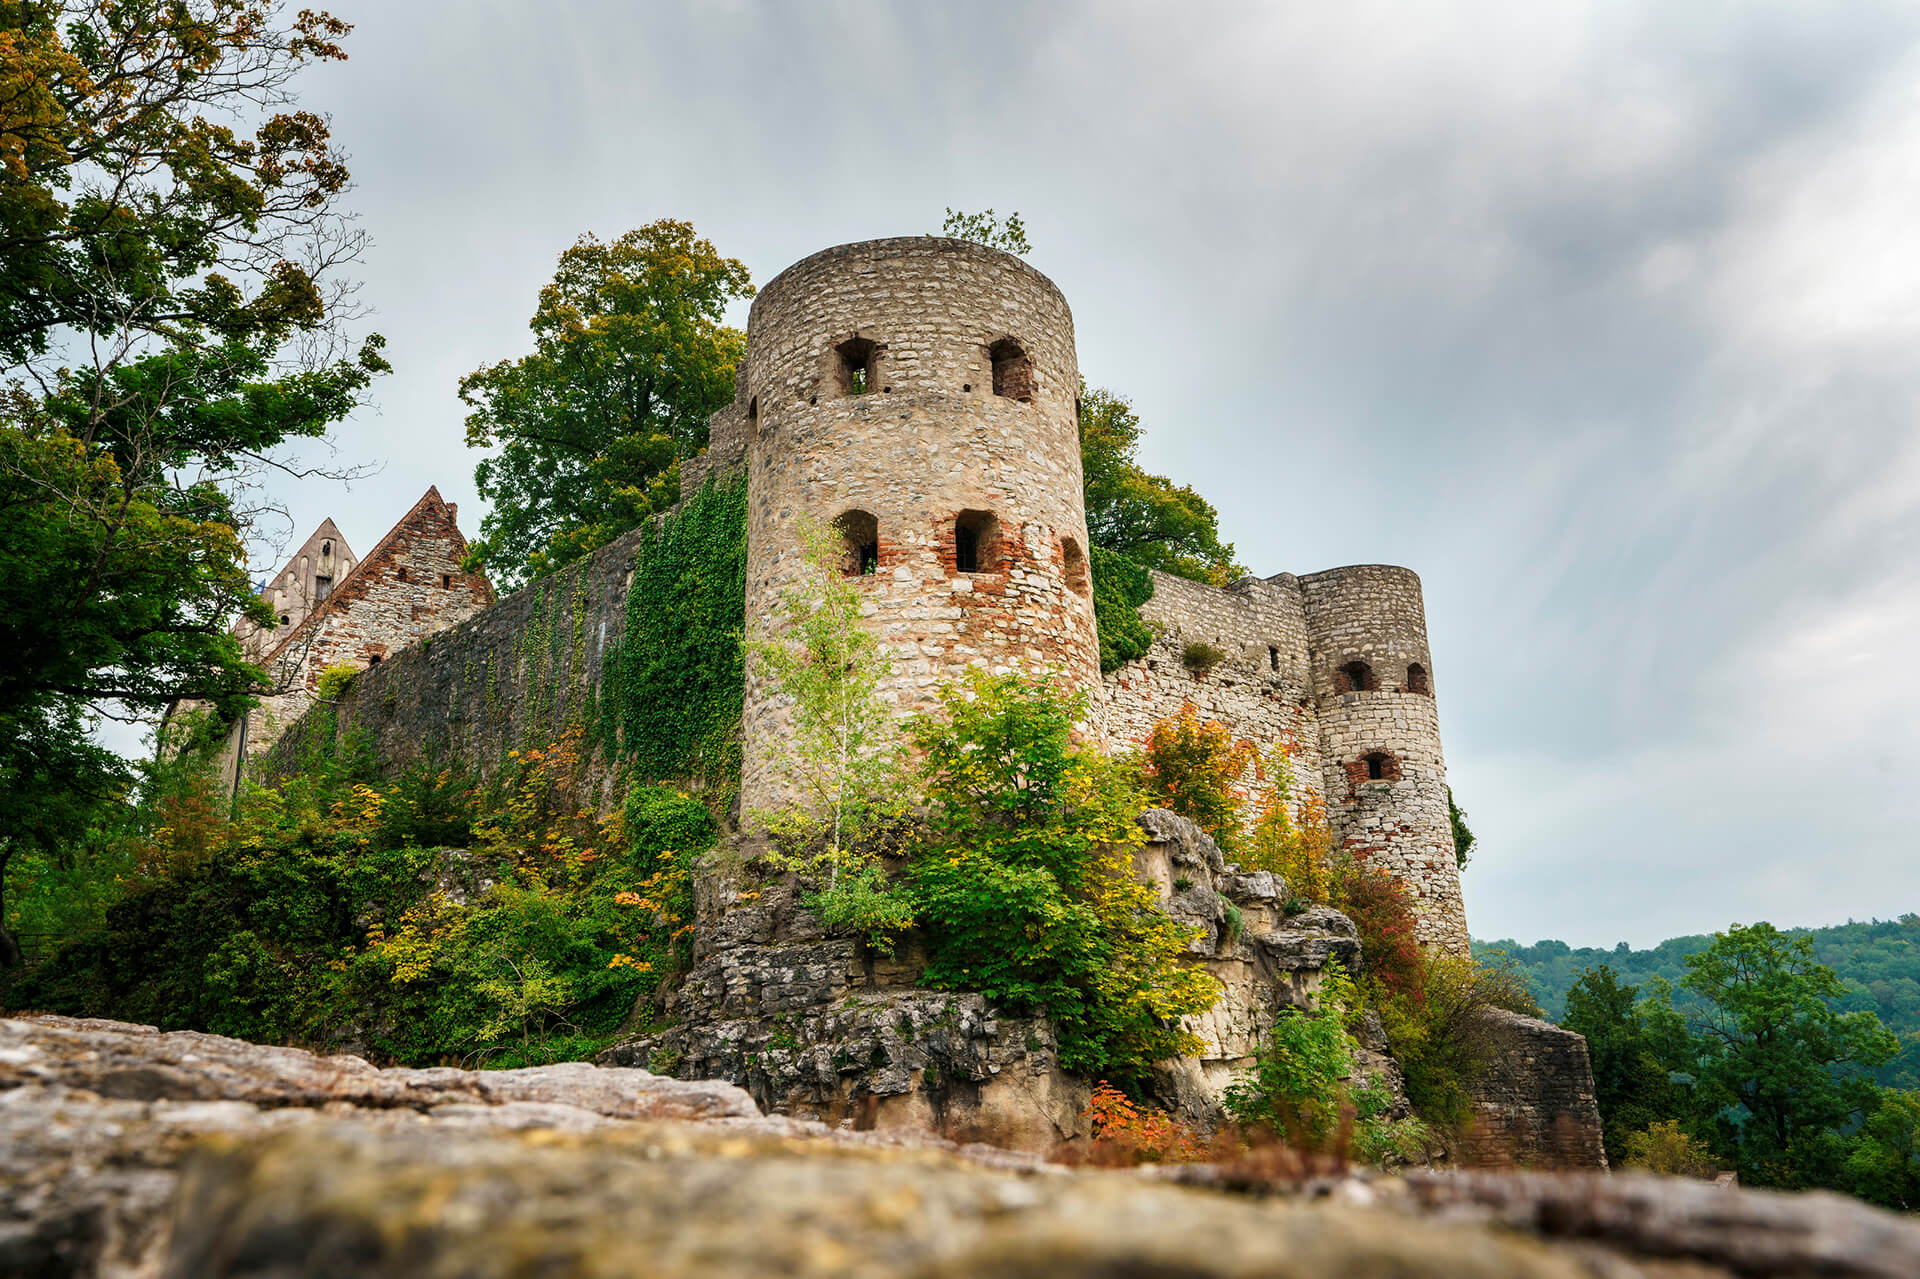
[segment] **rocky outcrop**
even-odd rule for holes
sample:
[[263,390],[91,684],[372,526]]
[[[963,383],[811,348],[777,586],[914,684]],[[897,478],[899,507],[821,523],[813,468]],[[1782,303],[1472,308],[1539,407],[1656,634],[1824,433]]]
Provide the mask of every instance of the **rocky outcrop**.
[[[597,1059],[603,1064],[733,1081],[769,1111],[869,1130],[910,1130],[1040,1152],[1088,1134],[1082,1115],[1092,1083],[1061,1071],[1050,1022],[993,1007],[978,993],[929,991],[918,985],[927,960],[919,938],[908,934],[894,953],[877,950],[854,937],[830,935],[803,905],[793,877],[767,871],[753,840],[738,840],[697,878],[695,965],[672,999],[670,1028],[616,1045]],[[1173,1111],[1202,1126],[1218,1121],[1223,1087],[1249,1065],[1281,1007],[1310,1007],[1330,960],[1357,969],[1361,951],[1353,921],[1326,907],[1294,908],[1284,881],[1269,872],[1242,873],[1227,863],[1214,841],[1187,818],[1152,808],[1139,818],[1145,839],[1133,858],[1135,873],[1159,891],[1164,910],[1194,930],[1186,959],[1220,979],[1223,994],[1215,1007],[1188,1023],[1205,1045],[1199,1057],[1168,1063],[1158,1081],[1161,1098]],[[1398,1069],[1367,1059],[1398,1096]]]
[[931,991],[917,986],[926,958],[915,937],[906,937],[895,953],[876,948],[855,937],[829,936],[802,902],[794,878],[772,873],[760,878],[755,844],[742,840],[697,879],[695,965],[669,1003],[670,1029],[617,1044],[598,1057],[602,1065],[646,1068],[687,1078],[720,1078],[737,1083],[768,1111],[871,1131],[907,1131],[1042,1152],[1087,1131],[1081,1115],[1090,1093],[1087,1084],[1058,1070],[1054,1029],[1044,1018],[1020,1017],[992,1008],[978,993]]
[[[623,1279],[765,1275],[942,1276],[1352,1276],[1356,1279],[1685,1279],[1817,1275],[1894,1279],[1920,1273],[1920,1225],[1836,1196],[1767,1194],[1643,1176],[1435,1173],[1383,1179],[1329,1169],[1304,1181],[1273,1159],[1136,1171],[1072,1171],[1006,1152],[760,1116],[736,1087],[656,1079],[636,1069],[496,1072],[378,1071],[361,1062],[104,1022],[0,1019],[0,1274],[45,1279],[512,1279],[537,1274]],[[708,1119],[621,1117],[671,1112]]]

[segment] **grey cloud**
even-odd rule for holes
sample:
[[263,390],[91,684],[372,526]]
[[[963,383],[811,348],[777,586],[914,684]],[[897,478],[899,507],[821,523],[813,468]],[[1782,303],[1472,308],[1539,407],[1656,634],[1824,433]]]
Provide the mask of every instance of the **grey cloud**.
[[1920,669],[1908,669],[1920,500],[1910,333],[1920,283],[1899,159],[1920,144],[1920,114],[1908,109],[1920,16],[1909,5],[1187,5],[1009,5],[496,3],[363,6],[348,65],[315,72],[308,89],[354,155],[357,206],[376,242],[364,275],[398,371],[339,442],[387,468],[355,489],[289,488],[302,529],[329,513],[366,546],[432,481],[478,523],[455,383],[477,364],[523,352],[535,293],[574,236],[685,216],[762,280],[811,250],[848,239],[932,230],[946,205],[1022,211],[1045,269],[1072,301],[1087,377],[1132,395],[1151,428],[1146,459],[1212,497],[1245,562],[1264,573],[1374,560],[1409,564],[1424,575],[1452,774],[1485,842],[1466,889],[1476,933],[1643,942],[1762,915],[1799,923],[1920,905],[1911,835]]

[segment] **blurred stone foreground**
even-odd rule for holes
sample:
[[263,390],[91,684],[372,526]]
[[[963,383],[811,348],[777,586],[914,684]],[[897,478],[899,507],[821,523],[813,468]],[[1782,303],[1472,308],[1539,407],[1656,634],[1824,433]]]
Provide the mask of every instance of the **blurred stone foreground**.
[[1468,1277],[1920,1276],[1920,1224],[1829,1194],[1779,1195],[1635,1175],[1498,1173],[1308,1174],[1278,1158],[1256,1166],[1111,1171],[1063,1168],[1030,1155],[764,1116],[739,1087],[580,1064],[511,1071],[376,1069],[364,1061],[112,1022],[32,1016],[0,1022],[0,1275],[15,1279],[61,1276],[318,1277],[858,1275]]

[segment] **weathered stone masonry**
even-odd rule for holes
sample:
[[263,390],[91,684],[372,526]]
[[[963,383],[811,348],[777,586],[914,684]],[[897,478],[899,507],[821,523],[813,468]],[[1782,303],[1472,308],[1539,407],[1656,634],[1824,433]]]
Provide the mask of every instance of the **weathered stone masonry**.
[[[895,669],[883,690],[903,713],[928,706],[938,685],[972,664],[1058,669],[1071,684],[1091,688],[1097,679],[1097,648],[1087,564],[1076,407],[1079,381],[1068,305],[1050,281],[1019,259],[961,241],[920,236],[842,246],[807,258],[771,280],[754,301],[736,404],[714,422],[715,449],[739,448],[749,481],[748,629],[756,639],[767,635],[780,598],[802,567],[804,524],[834,527],[846,544],[844,570],[856,577]],[[743,805],[772,808],[785,792],[773,763],[781,754],[786,712],[773,690],[751,674],[746,694]]]
[[[1155,572],[1155,595],[1141,610],[1158,633],[1150,653],[1106,677],[1099,694],[1096,724],[1111,749],[1137,748],[1155,723],[1191,701],[1203,716],[1220,722],[1270,756],[1278,746],[1290,753],[1293,813],[1321,805],[1336,837],[1397,877],[1416,898],[1422,941],[1465,954],[1468,938],[1448,811],[1446,784],[1418,578],[1408,570],[1385,566],[1353,566],[1310,575],[1244,579],[1222,590]],[[1208,671],[1190,670],[1182,660],[1187,643],[1208,643],[1228,656]]]
[[[804,524],[830,528],[897,671],[884,689],[902,715],[927,705],[941,682],[974,666],[1043,670],[1092,696],[1092,732],[1113,748],[1128,749],[1186,702],[1268,753],[1285,746],[1295,809],[1322,807],[1336,836],[1397,876],[1415,895],[1425,942],[1463,953],[1467,947],[1419,579],[1405,568],[1358,566],[1209,587],[1159,573],[1143,614],[1158,634],[1147,656],[1101,678],[1087,571],[1071,315],[1055,287],[1020,260],[970,243],[923,237],[848,245],[808,258],[770,282],[754,305],[734,403],[712,417],[709,450],[682,467],[683,493],[717,472],[745,472],[748,484],[748,634],[769,636],[780,594],[799,572]],[[701,880],[694,970],[675,994],[680,1021],[661,1036],[608,1050],[641,1065],[724,1074],[786,1112],[1043,1145],[1079,1130],[1084,1083],[1059,1076],[1045,1024],[1001,1015],[976,995],[919,990],[916,955],[886,963],[851,939],[826,935],[786,888],[762,896],[710,874]],[[356,597],[404,602],[398,558],[376,575],[363,562],[364,592],[315,609],[316,659],[370,662],[327,726],[366,734],[390,768],[427,754],[491,770],[515,747],[544,746],[592,711],[608,652],[621,642],[639,530],[559,573],[402,651],[326,620]],[[1222,1002],[1193,1025],[1206,1050],[1167,1067],[1163,1098],[1197,1119],[1211,1114],[1223,1083],[1245,1067],[1280,1007],[1303,1004],[1330,956],[1353,962],[1352,924],[1330,911],[1289,918],[1273,876],[1237,874],[1203,836],[1169,814],[1150,815],[1138,870],[1159,886],[1168,911],[1199,928],[1190,956],[1223,980]],[[1598,1138],[1583,1040],[1554,1026],[1508,1018],[1502,1060],[1475,1106],[1489,1137],[1475,1157],[1594,1163]],[[744,804],[777,804],[787,718],[775,690],[751,679],[746,690]],[[415,541],[455,561],[451,507],[422,505],[445,513],[444,547],[424,523]],[[602,760],[581,799],[612,805],[616,778]],[[1182,654],[1196,641],[1226,653],[1207,670],[1188,669]],[[295,766],[293,733],[272,765]],[[1370,1044],[1375,1069],[1394,1069]]]
[[[1464,953],[1467,946],[1419,580],[1406,569],[1369,565],[1243,581],[1221,590],[1158,573],[1144,615],[1160,632],[1147,657],[1101,679],[1087,568],[1072,317],[1057,288],[1022,260],[969,242],[921,236],[846,245],[806,258],[772,280],[755,299],[734,403],[712,417],[709,450],[683,468],[683,492],[692,492],[713,471],[745,471],[749,483],[748,638],[768,637],[780,596],[801,570],[804,525],[833,530],[896,670],[883,689],[903,715],[928,705],[940,684],[970,667],[1043,669],[1093,697],[1095,733],[1113,748],[1131,749],[1186,700],[1268,754],[1283,744],[1290,752],[1294,804],[1322,805],[1336,836],[1400,878],[1417,898],[1423,941]],[[340,713],[403,760],[432,744],[479,766],[564,724],[565,700],[594,696],[605,646],[619,638],[636,533],[462,625],[398,667],[370,673]],[[776,692],[750,672],[745,696],[742,807],[771,808],[781,801],[786,711]],[[1183,666],[1182,648],[1201,640],[1229,654],[1205,673]]]

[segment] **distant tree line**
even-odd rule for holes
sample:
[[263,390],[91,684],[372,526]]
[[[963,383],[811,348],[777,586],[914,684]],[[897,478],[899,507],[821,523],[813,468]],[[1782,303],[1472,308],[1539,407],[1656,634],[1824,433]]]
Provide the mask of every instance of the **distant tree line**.
[[[1745,1184],[1795,1189],[1836,1188],[1900,1210],[1920,1210],[1920,1092],[1882,1082],[1904,1055],[1902,1037],[1883,1023],[1864,991],[1822,960],[1816,935],[1843,933],[1839,953],[1872,956],[1861,967],[1889,987],[1904,976],[1886,974],[1920,929],[1920,915],[1897,922],[1787,934],[1769,924],[1737,925],[1709,937],[1675,939],[1652,951],[1575,951],[1556,941],[1529,947],[1475,944],[1483,958],[1504,957],[1560,1009],[1560,1023],[1587,1037],[1610,1161],[1677,1173],[1736,1172]],[[1594,959],[1563,988],[1553,981],[1580,958]]]

